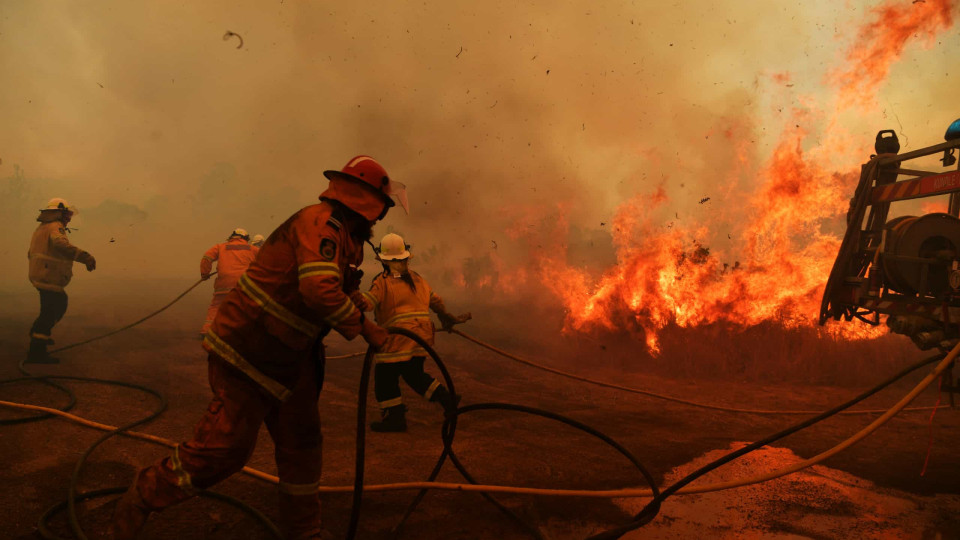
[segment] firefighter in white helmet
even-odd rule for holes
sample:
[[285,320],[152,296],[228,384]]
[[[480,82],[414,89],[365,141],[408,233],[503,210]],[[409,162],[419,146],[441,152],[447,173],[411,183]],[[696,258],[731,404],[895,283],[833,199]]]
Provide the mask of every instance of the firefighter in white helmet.
[[237,228],[232,231],[226,242],[218,243],[206,251],[201,260],[200,265],[201,278],[208,279],[213,269],[213,263],[217,261],[217,275],[214,285],[214,294],[204,323],[200,333],[202,338],[209,329],[215,317],[220,306],[227,295],[237,284],[240,277],[257,256],[259,248],[248,243],[249,235],[245,229]]
[[250,244],[258,248],[262,247],[265,240],[264,236],[261,234],[256,234],[250,239]]
[[56,198],[50,200],[45,208],[41,210],[37,220],[40,224],[33,234],[28,252],[30,281],[38,290],[40,297],[40,313],[31,328],[30,334],[31,340],[26,363],[36,363],[57,364],[58,360],[47,355],[47,347],[54,342],[51,336],[53,327],[64,316],[68,303],[68,299],[65,288],[72,278],[72,266],[75,261],[85,265],[88,271],[93,271],[97,263],[91,254],[71,244],[67,236],[67,226],[77,210],[64,199]]
[[[355,296],[355,302],[366,311],[374,311],[377,324],[383,327],[397,327],[412,331],[432,346],[435,329],[428,310],[436,312],[444,330],[450,330],[454,325],[470,319],[470,314],[455,316],[448,312],[442,300],[432,289],[423,277],[409,270],[408,263],[410,256],[409,247],[401,236],[391,233],[382,238],[378,253],[385,270],[374,279],[369,291]],[[457,407],[447,388],[424,370],[426,351],[409,338],[392,333],[384,345],[374,355],[375,396],[381,411],[382,421],[371,423],[371,430],[379,432],[401,432],[406,430],[405,407],[402,402],[399,380],[401,376],[412,389],[430,401],[439,403],[447,410]]]

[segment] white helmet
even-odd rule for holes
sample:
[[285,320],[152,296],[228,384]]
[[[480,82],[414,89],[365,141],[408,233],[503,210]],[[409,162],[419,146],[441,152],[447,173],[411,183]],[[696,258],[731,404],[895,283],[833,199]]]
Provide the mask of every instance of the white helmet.
[[248,240],[249,239],[249,235],[245,229],[241,228],[237,227],[239,228],[234,229],[230,236],[231,238],[235,236],[243,238],[244,240]]
[[65,199],[59,198],[51,198],[47,204],[46,208],[45,208],[40,211],[49,210],[55,210],[66,211],[75,214],[77,213],[77,209],[68,203]]
[[255,234],[252,238],[250,242],[252,245],[260,247],[264,242],[264,236],[260,234]]
[[393,233],[389,233],[382,238],[378,252],[380,259],[384,261],[406,259],[410,257],[409,247],[400,235]]

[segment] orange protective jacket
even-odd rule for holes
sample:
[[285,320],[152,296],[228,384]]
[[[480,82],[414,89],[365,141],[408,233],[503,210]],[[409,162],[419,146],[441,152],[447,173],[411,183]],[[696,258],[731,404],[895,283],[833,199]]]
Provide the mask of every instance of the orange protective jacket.
[[72,277],[72,267],[75,260],[84,264],[92,258],[88,253],[72,245],[67,237],[64,224],[58,220],[46,220],[47,216],[42,215],[38,220],[43,220],[33,234],[28,252],[30,282],[37,288],[50,291],[63,292],[65,287],[70,281]]
[[257,256],[259,248],[251,245],[241,237],[234,237],[225,242],[217,244],[206,251],[201,260],[200,265],[201,276],[211,273],[213,262],[217,261],[217,276],[214,283],[214,293],[225,293],[234,288],[243,273]]
[[361,241],[352,237],[341,210],[332,203],[324,201],[298,211],[270,235],[256,259],[240,278],[235,289],[228,294],[203,342],[204,348],[218,355],[248,376],[276,398],[286,400],[299,375],[301,361],[309,359],[313,345],[333,328],[350,341],[362,331],[363,315],[343,290],[344,277],[361,265],[363,254]]
[[[374,310],[376,322],[381,326],[403,328],[413,332],[432,346],[434,342],[435,327],[430,317],[429,308],[438,313],[445,313],[446,309],[442,300],[419,274],[411,271],[410,276],[416,287],[415,291],[402,277],[391,275],[388,270],[374,278],[369,291],[361,294],[365,301],[364,311]],[[374,361],[381,363],[405,362],[414,356],[424,356],[428,354],[412,340],[401,335],[390,335],[383,347],[374,355]]]

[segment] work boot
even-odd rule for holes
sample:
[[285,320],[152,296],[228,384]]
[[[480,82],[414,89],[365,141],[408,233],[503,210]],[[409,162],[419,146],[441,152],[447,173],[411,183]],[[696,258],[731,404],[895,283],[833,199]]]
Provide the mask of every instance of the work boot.
[[371,431],[378,432],[405,432],[407,428],[405,417],[406,406],[402,405],[392,406],[381,411],[381,421],[370,423]]
[[461,396],[459,395],[455,396],[455,400],[444,385],[439,385],[429,399],[430,402],[434,402],[440,404],[444,409],[447,414],[453,413],[457,408],[461,400]]
[[134,540],[139,532],[143,527],[148,518],[151,511],[139,494],[137,483],[135,481],[119,500],[115,509],[110,530],[112,540]]
[[59,359],[49,356],[47,349],[48,344],[47,340],[32,338],[31,340],[27,357],[25,364],[58,364],[60,363]]

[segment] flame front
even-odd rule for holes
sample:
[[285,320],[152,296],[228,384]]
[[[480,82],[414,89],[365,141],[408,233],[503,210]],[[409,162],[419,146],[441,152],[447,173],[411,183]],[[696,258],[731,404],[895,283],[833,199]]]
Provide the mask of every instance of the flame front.
[[[731,254],[712,252],[702,239],[718,238],[717,223],[671,224],[668,229],[651,216],[668,201],[662,186],[653,193],[636,197],[619,206],[611,227],[618,263],[594,279],[587,271],[568,266],[556,250],[540,251],[541,280],[561,299],[567,310],[567,331],[626,330],[642,336],[651,352],[659,352],[658,333],[667,325],[690,327],[719,322],[748,327],[770,320],[788,328],[815,324],[823,289],[838,249],[845,214],[860,172],[856,168],[834,173],[836,163],[855,163],[864,159],[837,142],[843,134],[835,133],[820,137],[821,143],[803,151],[809,134],[799,126],[809,120],[812,108],[796,111],[767,162],[760,169],[758,187],[742,204],[736,237],[730,236]],[[825,124],[839,130],[837,116],[856,100],[869,100],[886,78],[891,64],[899,58],[911,38],[929,39],[952,25],[952,1],[931,0],[912,4],[890,2],[874,9],[868,22],[860,29],[855,45],[847,52],[845,68],[833,72],[830,78],[836,103]],[[868,338],[883,335],[884,329],[858,325],[831,325],[824,332],[846,338]],[[740,164],[746,161],[747,140],[732,140]],[[790,81],[789,74],[773,74],[774,82]]]

